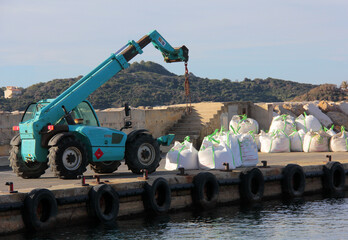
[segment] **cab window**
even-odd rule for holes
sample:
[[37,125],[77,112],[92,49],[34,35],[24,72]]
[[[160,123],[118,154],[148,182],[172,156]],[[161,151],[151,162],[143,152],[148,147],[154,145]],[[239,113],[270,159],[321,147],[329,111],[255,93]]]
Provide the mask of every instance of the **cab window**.
[[90,106],[87,102],[81,102],[72,112],[71,114],[76,124],[80,124],[90,126],[99,126],[98,122],[94,113]]

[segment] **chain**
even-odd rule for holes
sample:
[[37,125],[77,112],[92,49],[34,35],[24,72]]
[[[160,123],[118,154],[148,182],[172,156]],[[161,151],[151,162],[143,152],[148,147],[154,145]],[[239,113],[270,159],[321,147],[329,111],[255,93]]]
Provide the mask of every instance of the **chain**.
[[187,65],[188,65],[186,61],[185,64],[185,95],[186,107],[186,111],[187,113],[191,113],[191,100],[190,91],[189,78],[188,80],[189,74],[188,69]]

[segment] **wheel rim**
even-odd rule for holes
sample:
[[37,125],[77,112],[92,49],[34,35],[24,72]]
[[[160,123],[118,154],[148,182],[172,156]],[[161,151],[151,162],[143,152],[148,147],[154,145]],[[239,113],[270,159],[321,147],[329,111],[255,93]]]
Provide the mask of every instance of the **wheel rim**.
[[144,143],[139,147],[138,152],[138,158],[140,162],[144,165],[148,166],[152,164],[154,162],[155,158],[155,149],[151,144],[147,143]]
[[82,156],[81,152],[78,148],[74,147],[69,147],[64,151],[63,155],[63,159],[62,159],[64,167],[68,170],[72,171],[77,169],[81,166],[82,162]]

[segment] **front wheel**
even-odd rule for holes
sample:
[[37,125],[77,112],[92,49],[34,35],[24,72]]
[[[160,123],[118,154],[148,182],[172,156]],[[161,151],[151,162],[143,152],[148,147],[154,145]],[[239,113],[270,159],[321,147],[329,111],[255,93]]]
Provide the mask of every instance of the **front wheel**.
[[38,178],[45,173],[45,171],[48,167],[47,162],[36,162],[38,161],[32,162],[26,162],[22,160],[21,154],[21,150],[20,145],[18,146],[12,146],[9,157],[10,165],[15,173],[18,174],[16,175],[25,179],[32,178]]
[[159,165],[160,159],[160,153],[159,146],[157,142],[151,135],[144,134],[137,137],[132,141],[126,144],[125,159],[126,163],[128,167],[133,173],[140,174],[143,169],[146,169],[150,173],[155,172]]
[[53,146],[49,149],[49,153],[48,157],[51,168],[57,177],[65,179],[76,179],[78,176],[83,174],[86,170],[87,162],[88,164],[86,150],[83,144],[79,141],[75,139],[69,138],[65,138],[60,141],[57,146]]

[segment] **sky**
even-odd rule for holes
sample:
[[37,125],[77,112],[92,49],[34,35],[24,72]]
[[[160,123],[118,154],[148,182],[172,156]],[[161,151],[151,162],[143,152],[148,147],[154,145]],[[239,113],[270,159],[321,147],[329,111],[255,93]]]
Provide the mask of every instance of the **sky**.
[[[188,68],[195,75],[203,78],[220,79],[226,78],[232,81],[241,81],[245,78],[276,78],[304,83],[321,84],[326,83],[339,84],[343,81],[348,81],[348,0],[266,0],[260,1],[236,0],[182,0],[170,1],[160,0],[134,1],[104,0],[97,1],[87,0],[0,0],[0,87],[7,86],[27,87],[33,84],[63,78],[69,78],[87,74],[130,40],[136,41],[153,30],[157,30],[174,48],[185,45],[190,49]],[[184,63],[164,63],[161,53],[150,45],[143,49],[144,53],[134,58],[131,62],[144,60],[158,63],[179,76],[184,74]]]

